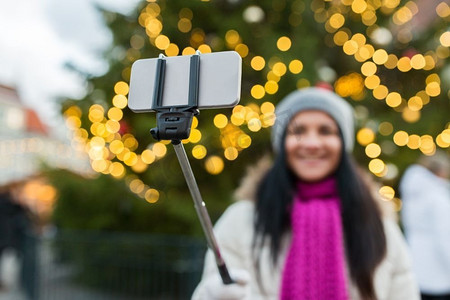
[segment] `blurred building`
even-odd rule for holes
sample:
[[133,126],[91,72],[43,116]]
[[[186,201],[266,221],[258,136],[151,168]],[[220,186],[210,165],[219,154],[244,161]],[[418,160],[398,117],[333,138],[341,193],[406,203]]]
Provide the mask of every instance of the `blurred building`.
[[[50,129],[42,122],[36,112],[31,109],[26,107],[21,101],[18,92],[13,88],[0,84],[0,185],[15,181],[20,181],[27,180],[27,185],[34,185],[34,191],[36,192],[37,184],[43,181],[35,178],[40,172],[42,166],[45,165],[54,168],[64,168],[79,173],[87,173],[90,169],[89,160],[84,152],[71,146],[71,141],[69,137],[63,138],[53,136]],[[45,193],[41,195],[48,198],[49,195],[45,196]]]

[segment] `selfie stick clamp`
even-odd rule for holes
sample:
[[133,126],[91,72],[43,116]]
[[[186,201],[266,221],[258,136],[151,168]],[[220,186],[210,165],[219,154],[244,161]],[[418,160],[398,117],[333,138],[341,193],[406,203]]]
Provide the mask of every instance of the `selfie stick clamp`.
[[157,127],[150,130],[152,136],[157,140],[171,140],[192,197],[194,201],[195,208],[207,240],[208,247],[213,251],[220,275],[224,284],[230,284],[234,282],[231,278],[222,256],[215,238],[211,221],[204,202],[203,201],[186,153],[181,140],[189,137],[193,117],[199,114],[198,105],[199,78],[200,64],[200,53],[198,50],[196,54],[191,56],[190,64],[188,106],[163,107],[162,103],[165,72],[165,56],[161,54],[157,61],[155,83],[155,87],[153,97],[153,108],[157,113]]

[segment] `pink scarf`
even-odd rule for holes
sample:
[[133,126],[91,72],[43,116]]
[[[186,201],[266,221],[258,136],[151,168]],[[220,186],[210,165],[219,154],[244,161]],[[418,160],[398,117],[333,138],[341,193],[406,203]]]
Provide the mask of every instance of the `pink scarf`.
[[290,248],[284,266],[281,291],[281,300],[287,300],[301,299],[306,300],[344,300],[348,299],[345,274],[345,265],[342,224],[339,198],[335,178],[330,178],[317,183],[298,183],[298,191],[293,203],[291,215],[292,231],[293,235]]

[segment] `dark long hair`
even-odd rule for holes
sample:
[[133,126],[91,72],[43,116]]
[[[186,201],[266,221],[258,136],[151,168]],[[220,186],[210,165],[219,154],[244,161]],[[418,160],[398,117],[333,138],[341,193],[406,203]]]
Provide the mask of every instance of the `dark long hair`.
[[[374,270],[386,254],[386,241],[381,218],[381,213],[369,188],[360,175],[355,163],[349,154],[343,151],[340,163],[335,173],[342,207],[342,217],[346,254],[351,278],[358,288],[363,299],[375,299],[375,293],[373,283]],[[260,257],[258,250],[266,238],[269,238],[272,263],[276,265],[282,237],[285,232],[289,230],[291,222],[290,217],[290,209],[295,191],[296,178],[287,164],[284,146],[283,144],[272,166],[259,185],[256,193],[255,232],[253,243],[253,249],[256,254],[255,263],[258,270]]]

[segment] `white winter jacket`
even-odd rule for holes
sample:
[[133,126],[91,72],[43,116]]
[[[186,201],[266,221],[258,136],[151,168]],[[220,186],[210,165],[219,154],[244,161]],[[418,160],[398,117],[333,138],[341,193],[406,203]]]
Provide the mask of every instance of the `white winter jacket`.
[[[268,244],[261,249],[261,276],[264,292],[257,283],[257,274],[253,263],[252,248],[254,205],[253,201],[238,201],[229,207],[218,221],[214,229],[222,255],[229,269],[245,269],[251,274],[251,300],[272,300],[279,299],[279,294],[282,270],[285,256],[289,247],[290,235],[284,237],[278,265],[273,269],[270,265],[270,248]],[[384,227],[387,243],[387,255],[377,268],[374,277],[374,284],[377,300],[419,300],[419,292],[411,268],[410,259],[408,251],[402,235],[396,223],[391,220],[384,220]],[[206,300],[204,286],[205,278],[212,276],[217,276],[218,272],[212,252],[209,250],[205,259],[204,273],[201,281],[193,295],[192,300]],[[349,294],[351,299],[361,299],[356,286],[350,283]]]
[[407,169],[400,183],[400,191],[403,202],[403,206],[401,214],[407,241],[410,247],[413,260],[413,269],[416,275],[421,291],[427,294],[446,294],[450,293],[450,182],[435,175],[427,169],[419,165],[413,165]]

